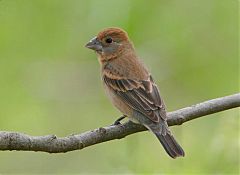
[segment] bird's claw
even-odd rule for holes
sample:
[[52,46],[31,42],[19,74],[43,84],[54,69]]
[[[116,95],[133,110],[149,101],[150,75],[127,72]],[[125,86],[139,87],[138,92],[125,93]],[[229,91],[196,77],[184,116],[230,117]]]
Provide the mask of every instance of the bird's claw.
[[121,125],[123,123],[119,122],[124,119],[126,116],[122,116],[118,118],[111,126]]

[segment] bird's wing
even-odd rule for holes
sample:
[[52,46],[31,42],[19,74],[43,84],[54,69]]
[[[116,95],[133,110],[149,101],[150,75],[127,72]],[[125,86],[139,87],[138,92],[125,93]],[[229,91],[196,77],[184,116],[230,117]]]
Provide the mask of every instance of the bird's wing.
[[140,81],[128,79],[121,78],[123,79],[114,79],[109,76],[106,73],[104,76],[103,74],[103,79],[107,86],[111,89],[124,101],[132,108],[140,112],[146,116],[150,119],[155,122],[159,122],[160,121],[160,117],[164,120],[166,120],[166,115],[163,102],[159,94],[159,92],[157,86],[154,82],[151,76],[150,75],[148,80],[142,80]]

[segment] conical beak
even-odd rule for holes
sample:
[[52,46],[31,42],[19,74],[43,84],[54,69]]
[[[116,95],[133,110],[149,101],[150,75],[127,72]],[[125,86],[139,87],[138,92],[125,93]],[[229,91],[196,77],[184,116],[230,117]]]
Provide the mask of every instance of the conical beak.
[[85,46],[87,48],[97,51],[102,51],[102,45],[97,38],[98,37],[95,37],[89,41]]

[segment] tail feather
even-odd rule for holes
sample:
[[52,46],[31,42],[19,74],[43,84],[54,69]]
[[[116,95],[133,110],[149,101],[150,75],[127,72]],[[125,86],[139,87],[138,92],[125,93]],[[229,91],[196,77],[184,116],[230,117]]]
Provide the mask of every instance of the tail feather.
[[185,154],[182,148],[181,147],[174,138],[171,134],[172,133],[168,132],[167,133],[163,135],[164,134],[157,132],[159,133],[155,133],[155,134],[164,148],[165,150],[168,154],[170,156],[173,158],[180,157],[182,156],[182,158]]
[[[159,122],[154,122],[147,117],[141,113],[135,110],[133,115],[136,120],[147,128],[154,133],[170,157],[175,158],[179,157],[183,157],[185,154],[182,148],[181,147],[174,138],[169,129],[168,126],[166,119],[167,118],[163,118],[166,112],[163,110],[161,111],[164,113],[160,114],[159,112]],[[163,117],[160,116],[164,115],[163,116]]]

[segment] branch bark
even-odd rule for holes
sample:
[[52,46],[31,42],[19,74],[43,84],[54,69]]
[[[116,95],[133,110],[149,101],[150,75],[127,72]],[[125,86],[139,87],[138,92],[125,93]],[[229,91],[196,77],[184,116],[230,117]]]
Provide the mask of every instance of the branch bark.
[[[120,139],[132,134],[146,130],[146,128],[140,125],[131,122],[127,122],[121,125],[102,127],[94,130],[75,135],[70,135],[66,137],[59,138],[55,135],[41,136],[31,136],[21,133],[16,132],[0,131],[0,150],[4,150],[33,151],[39,151],[51,153],[60,153],[67,152],[75,150],[79,150],[89,146],[116,139]],[[236,94],[211,100],[188,107],[171,112],[168,113],[168,119],[167,121],[170,126],[183,124],[185,122],[201,117],[211,114],[226,110],[233,108],[240,107],[240,93]]]

